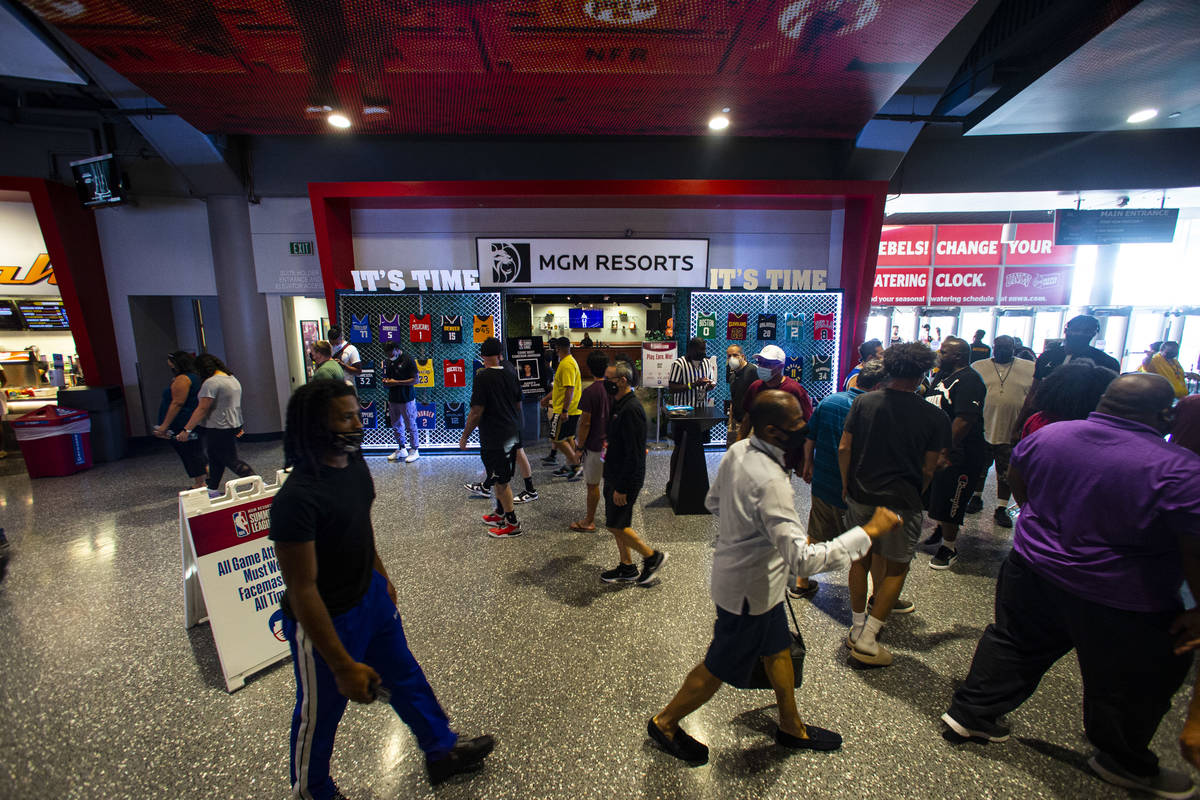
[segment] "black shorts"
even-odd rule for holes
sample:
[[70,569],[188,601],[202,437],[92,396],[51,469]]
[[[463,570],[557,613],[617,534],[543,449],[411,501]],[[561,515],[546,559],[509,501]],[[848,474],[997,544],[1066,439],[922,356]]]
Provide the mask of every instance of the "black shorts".
[[[748,613],[734,614],[718,607],[713,638],[704,660],[705,667],[721,681],[737,688],[747,688],[756,663],[763,657],[790,649],[792,640],[782,602],[763,614],[753,615]],[[743,612],[748,612],[748,601],[744,601]]]
[[481,449],[480,454],[487,475],[486,482],[490,484],[508,484],[512,479],[515,473],[516,458],[520,443],[515,441],[502,448]]
[[605,483],[603,487],[603,495],[605,503],[605,526],[614,529],[623,529],[632,527],[633,508],[638,495],[638,490],[626,495],[626,502],[624,506],[617,506],[613,500],[614,489],[610,484]]
[[935,473],[929,488],[927,510],[932,520],[960,525],[964,522],[967,504],[979,482],[983,459],[970,459],[959,463],[955,463]]
[[573,438],[577,430],[579,415],[569,416],[564,413],[552,414],[550,418],[550,432],[552,441],[557,442]]

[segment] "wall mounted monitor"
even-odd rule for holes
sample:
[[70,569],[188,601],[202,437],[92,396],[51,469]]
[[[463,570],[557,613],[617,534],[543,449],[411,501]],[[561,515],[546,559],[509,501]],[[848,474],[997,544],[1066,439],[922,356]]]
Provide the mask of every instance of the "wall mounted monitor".
[[22,318],[14,301],[9,299],[0,299],[0,331],[4,331],[21,330],[23,327]]
[[125,188],[123,178],[111,153],[100,156],[69,163],[73,173],[75,186],[81,202],[85,207],[92,208],[116,205],[125,201]]
[[569,326],[571,330],[580,329],[598,329],[603,327],[603,319],[604,313],[602,309],[579,309],[573,308],[569,310]]
[[26,328],[30,330],[69,330],[70,328],[66,312],[61,300],[17,300],[17,306],[24,320]]

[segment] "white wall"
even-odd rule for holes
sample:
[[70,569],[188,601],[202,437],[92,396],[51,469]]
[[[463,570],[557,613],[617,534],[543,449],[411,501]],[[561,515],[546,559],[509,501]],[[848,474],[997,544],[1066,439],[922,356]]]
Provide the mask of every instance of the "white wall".
[[[18,267],[17,280],[24,278],[39,255],[46,253],[45,243],[31,202],[18,200],[0,199],[0,265]],[[59,297],[60,293],[56,284],[44,280],[32,285],[0,284],[0,295],[21,297],[48,296]]]
[[[258,288],[261,293],[291,295],[320,294],[324,292],[316,246],[313,218],[309,198],[263,198],[260,203],[249,206],[253,253]],[[292,256],[289,251],[289,242],[305,241],[313,243],[313,253],[309,256]]]
[[135,295],[168,296],[216,296],[206,204],[202,201],[143,197],[137,206],[120,206],[96,211],[96,219],[126,396],[133,435],[145,435],[137,375],[137,355],[128,297]]

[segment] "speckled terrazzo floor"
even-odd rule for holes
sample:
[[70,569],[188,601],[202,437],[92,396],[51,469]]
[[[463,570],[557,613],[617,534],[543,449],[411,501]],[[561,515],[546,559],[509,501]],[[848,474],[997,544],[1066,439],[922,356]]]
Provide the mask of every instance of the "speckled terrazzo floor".
[[[806,720],[841,731],[847,743],[841,753],[785,755],[771,744],[773,694],[724,689],[687,724],[713,751],[710,765],[690,770],[648,744],[644,721],[667,701],[707,645],[713,614],[706,583],[715,523],[710,517],[675,518],[661,496],[642,497],[634,526],[672,556],[658,585],[648,588],[606,586],[595,576],[616,559],[608,536],[570,533],[565,525],[582,513],[583,485],[549,481],[549,470],[535,465],[542,500],[519,508],[528,535],[510,542],[490,540],[476,520],[488,502],[465,497],[459,485],[478,469],[474,456],[427,457],[412,466],[371,458],[379,499],[374,510],[379,549],[397,584],[410,643],[458,728],[465,733],[493,732],[500,742],[483,773],[432,792],[408,729],[385,707],[351,707],[341,726],[333,763],[334,777],[351,798],[927,798],[1127,797],[1087,773],[1077,667],[1069,657],[1048,674],[1035,698],[1011,716],[1015,738],[1006,744],[954,746],[942,738],[938,721],[990,615],[994,576],[1008,545],[1007,531],[993,531],[988,512],[971,518],[959,561],[949,574],[928,570],[929,553],[919,555],[904,595],[917,603],[917,613],[889,623],[883,638],[896,654],[894,667],[866,672],[849,669],[841,643],[849,616],[844,574],[824,576],[815,604],[799,603],[809,654],[800,708]],[[287,731],[294,691],[290,662],[268,669],[231,696],[224,689],[208,628],[183,628],[175,493],[186,481],[169,450],[133,458],[68,478],[29,481],[16,462],[0,462],[0,519],[15,547],[9,575],[0,586],[0,798],[277,798],[287,796]],[[1182,766],[1174,744],[1192,680],[1159,730],[1156,747],[1168,766]],[[280,459],[278,445],[244,446],[246,459],[270,474]],[[665,484],[667,453],[650,455],[648,488]],[[806,515],[807,488],[798,489],[797,504]]]

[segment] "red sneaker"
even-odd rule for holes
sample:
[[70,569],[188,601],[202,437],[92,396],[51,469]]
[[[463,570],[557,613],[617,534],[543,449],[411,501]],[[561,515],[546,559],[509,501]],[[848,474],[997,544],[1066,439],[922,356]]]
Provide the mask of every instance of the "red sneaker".
[[488,529],[488,535],[494,538],[515,538],[523,534],[519,523],[506,523],[500,527]]
[[497,526],[503,524],[505,519],[503,515],[499,515],[492,513],[482,516],[482,522],[490,526]]

